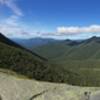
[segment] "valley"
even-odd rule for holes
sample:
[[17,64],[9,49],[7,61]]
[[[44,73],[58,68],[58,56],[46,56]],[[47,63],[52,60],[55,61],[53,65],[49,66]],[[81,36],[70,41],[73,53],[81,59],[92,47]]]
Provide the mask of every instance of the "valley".
[[[47,44],[48,46],[44,45],[37,48],[31,49],[35,51],[34,52],[29,50],[28,48],[24,48],[24,47],[17,44],[3,35],[1,33],[0,38],[0,82],[1,80],[0,87],[1,85],[0,91],[0,95],[3,100],[47,100],[47,98],[49,98],[53,100],[67,100],[65,99],[72,100],[85,100],[86,97],[85,92],[89,92],[93,93],[90,96],[91,100],[95,100],[95,98],[98,100],[100,88],[99,89],[100,83],[100,69],[99,64],[100,66],[99,53],[100,46],[99,42],[93,39],[93,40],[87,43],[87,40],[77,44],[74,41],[75,45],[71,45],[67,44],[63,41]],[[9,88],[10,89],[10,93],[12,94],[9,94]],[[47,52],[49,53],[44,53]],[[41,59],[44,58],[46,59]],[[26,91],[28,92],[23,92]],[[12,96],[10,95],[13,94]],[[71,43],[72,44],[72,40]]]

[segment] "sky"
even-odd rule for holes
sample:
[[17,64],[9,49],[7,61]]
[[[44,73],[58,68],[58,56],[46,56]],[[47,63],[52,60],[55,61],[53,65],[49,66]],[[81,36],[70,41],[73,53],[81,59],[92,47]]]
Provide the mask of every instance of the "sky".
[[91,37],[97,35],[95,36],[100,36],[100,0],[0,0],[0,32],[1,32],[5,35],[11,38],[26,38],[41,37],[48,38],[67,39],[67,38],[74,39],[83,39]]

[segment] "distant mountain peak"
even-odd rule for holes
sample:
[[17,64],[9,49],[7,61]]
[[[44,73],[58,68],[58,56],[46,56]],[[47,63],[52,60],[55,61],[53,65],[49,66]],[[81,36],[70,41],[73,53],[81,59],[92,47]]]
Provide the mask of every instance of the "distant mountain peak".
[[92,42],[92,41],[96,42],[100,42],[100,37],[94,36],[92,37],[86,41],[88,42]]
[[64,40],[67,42],[72,41],[69,39]]
[[98,39],[100,37],[94,36],[90,38],[91,40]]

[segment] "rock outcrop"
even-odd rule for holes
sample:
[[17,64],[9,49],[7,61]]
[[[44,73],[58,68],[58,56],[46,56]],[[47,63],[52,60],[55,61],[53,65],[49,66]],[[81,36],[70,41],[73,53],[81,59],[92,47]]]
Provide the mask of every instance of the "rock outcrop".
[[91,91],[92,94],[96,91],[100,90],[100,88],[93,88],[83,87],[73,86],[65,84],[56,84],[52,83],[40,82],[35,80],[31,80],[24,78],[18,76],[10,75],[0,72],[0,94],[1,98],[0,100],[85,100],[84,95],[85,92],[87,91]]

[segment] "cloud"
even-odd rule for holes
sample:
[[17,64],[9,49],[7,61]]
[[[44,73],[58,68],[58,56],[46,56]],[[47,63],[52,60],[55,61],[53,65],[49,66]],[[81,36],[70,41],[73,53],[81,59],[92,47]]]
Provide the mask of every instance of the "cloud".
[[50,32],[46,30],[42,30],[38,31],[39,28],[37,26],[37,30],[34,26],[31,25],[31,26],[24,23],[24,25],[21,21],[20,16],[14,15],[12,15],[6,19],[2,20],[2,22],[0,22],[0,32],[1,32],[5,35],[9,37],[27,38],[38,37],[50,37],[61,38],[65,38],[72,37],[70,38],[74,37],[72,38],[77,37],[84,37],[96,35],[99,35],[100,31],[100,25],[93,25],[81,27],[76,26],[66,27],[59,27],[53,31]]
[[36,31],[34,27],[26,24],[25,23],[23,24],[20,19],[20,16],[12,15],[6,19],[2,20],[2,22],[0,22],[0,32],[4,34],[5,36],[13,38],[30,38],[38,36],[40,36],[40,34]]
[[8,18],[4,20],[0,23],[0,33],[1,31],[4,35],[12,37],[26,37],[30,34],[30,30],[28,33],[29,28],[28,30],[27,27],[23,25],[21,25],[20,20],[19,21],[20,17],[13,15]]
[[55,30],[58,31],[56,33],[60,35],[64,35],[65,34],[66,35],[71,34],[75,35],[73,34],[84,33],[96,33],[100,32],[100,25],[89,25],[91,26],[83,27],[76,26],[66,27],[59,27]]
[[16,15],[20,16],[24,15],[23,14],[20,8],[16,5],[15,0],[0,0],[0,4],[4,5],[10,8]]
[[61,37],[59,38],[63,37],[65,38],[68,37],[74,37],[72,36],[76,37],[80,37],[78,36],[82,37],[86,36],[84,37],[89,36],[99,35],[100,31],[100,25],[91,25],[89,26],[85,26],[81,27],[77,26],[63,27],[57,27],[55,31],[51,32],[39,32],[39,35],[42,37],[59,37],[57,38]]

